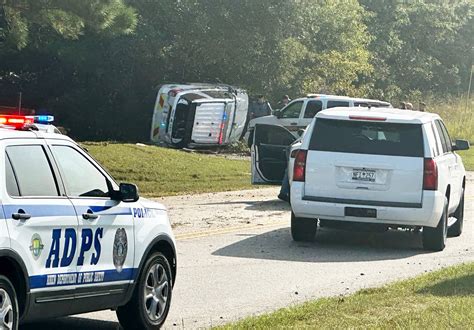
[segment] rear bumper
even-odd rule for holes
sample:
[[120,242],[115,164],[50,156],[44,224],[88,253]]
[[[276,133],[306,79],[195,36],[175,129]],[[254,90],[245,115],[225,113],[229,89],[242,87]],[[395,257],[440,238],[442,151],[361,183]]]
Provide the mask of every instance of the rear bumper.
[[[311,218],[318,218],[326,220],[348,221],[353,222],[374,223],[392,225],[419,226],[436,227],[443,211],[445,195],[438,191],[424,191],[421,204],[399,203],[391,203],[369,202],[366,204],[360,201],[355,201],[347,200],[341,203],[341,200],[308,196],[304,196],[304,183],[297,182],[293,182],[291,186],[291,202],[292,210],[296,217]],[[345,207],[364,208],[377,209],[377,218],[372,218],[345,216]]]

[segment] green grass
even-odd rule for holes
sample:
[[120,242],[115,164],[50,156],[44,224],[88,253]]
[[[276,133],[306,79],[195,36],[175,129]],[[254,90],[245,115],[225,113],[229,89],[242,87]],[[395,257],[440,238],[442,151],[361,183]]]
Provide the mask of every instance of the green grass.
[[93,157],[97,159],[112,175],[119,182],[126,182],[138,184],[140,193],[151,197],[221,191],[248,189],[255,187],[250,184],[250,165],[248,160],[234,160],[221,157],[192,153],[153,146],[140,146],[132,144],[105,143],[83,143]]
[[463,163],[467,171],[474,171],[474,143],[468,151],[462,151],[458,152],[461,157],[462,157]]
[[442,103],[435,100],[427,100],[428,106],[428,111],[438,113],[445,122],[452,139],[464,139],[469,140],[474,145],[474,98],[471,98],[469,102],[466,102],[466,97],[458,97],[460,98],[447,100]]
[[253,329],[290,328],[355,329],[433,329],[462,328],[466,329],[474,327],[474,263],[444,269],[412,279],[393,284],[380,288],[362,290],[352,295],[343,297],[325,298],[294,307],[282,309],[273,313],[245,319],[240,322],[221,327],[223,329]]

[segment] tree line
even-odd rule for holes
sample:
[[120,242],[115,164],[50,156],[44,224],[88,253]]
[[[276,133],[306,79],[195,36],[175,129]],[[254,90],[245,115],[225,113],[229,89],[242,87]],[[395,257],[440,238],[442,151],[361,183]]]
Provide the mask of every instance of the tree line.
[[466,91],[473,62],[474,36],[474,0],[256,0],[0,0],[0,105],[16,105],[21,91],[23,106],[54,114],[58,123],[68,128],[72,136],[84,140],[147,140],[157,87],[162,83],[177,82],[221,82],[245,88],[252,94],[265,94],[270,101],[277,101],[285,94],[295,97],[311,92],[328,93],[377,98],[394,102],[424,95],[443,97],[460,94]]

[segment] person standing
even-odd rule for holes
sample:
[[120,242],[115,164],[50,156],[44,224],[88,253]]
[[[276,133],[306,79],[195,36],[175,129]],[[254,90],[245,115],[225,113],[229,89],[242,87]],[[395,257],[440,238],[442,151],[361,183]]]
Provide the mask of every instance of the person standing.
[[426,112],[426,103],[424,102],[420,102],[419,105],[419,111],[424,112]]
[[278,104],[280,108],[280,109],[285,107],[291,100],[289,96],[288,95],[284,95],[282,99]]
[[269,103],[265,98],[264,95],[259,95],[257,101],[252,102],[249,113],[250,115],[250,119],[258,118],[264,116],[271,115],[272,111],[272,109]]

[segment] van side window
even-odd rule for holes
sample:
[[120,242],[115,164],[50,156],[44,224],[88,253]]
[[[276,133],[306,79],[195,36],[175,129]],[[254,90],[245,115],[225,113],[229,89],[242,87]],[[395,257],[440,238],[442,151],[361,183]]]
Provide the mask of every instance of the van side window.
[[281,118],[299,118],[301,110],[303,105],[303,101],[297,101],[290,104],[284,109],[281,112]]
[[[7,155],[11,162],[12,168],[18,183],[19,196],[41,197],[46,196],[59,196],[58,188],[48,159],[42,145],[17,145],[15,146],[7,146],[6,151]],[[13,193],[16,193],[13,188]]]
[[348,101],[330,100],[327,102],[327,106],[326,108],[343,107],[349,107],[349,103]]
[[313,101],[315,100],[312,100],[307,103],[304,115],[304,118],[313,118],[316,114],[322,110],[322,102],[319,100]]

